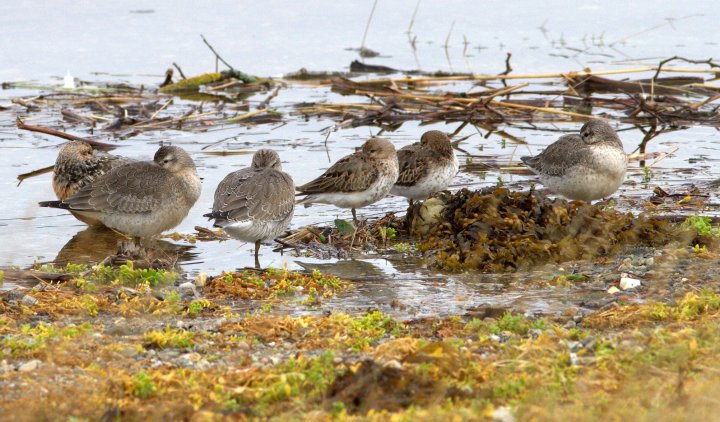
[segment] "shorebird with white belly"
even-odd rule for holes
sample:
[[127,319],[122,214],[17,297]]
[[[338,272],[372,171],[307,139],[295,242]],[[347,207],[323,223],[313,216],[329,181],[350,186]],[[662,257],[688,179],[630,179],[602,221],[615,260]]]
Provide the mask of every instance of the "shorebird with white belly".
[[331,204],[341,208],[351,208],[354,222],[357,223],[356,209],[372,204],[387,196],[398,177],[398,162],[395,148],[392,143],[385,139],[373,137],[364,143],[361,150],[344,157],[331,166],[326,172],[317,178],[297,188],[298,193],[308,196],[297,202],[308,207],[314,203]]
[[399,178],[391,190],[392,194],[408,198],[411,206],[414,200],[424,200],[434,193],[446,189],[457,173],[459,168],[459,163],[453,151],[450,140],[446,134],[440,131],[435,130],[424,133],[419,142],[401,148],[397,153],[399,165]]
[[255,242],[255,266],[259,267],[258,255],[261,241],[273,239],[287,229],[293,217],[295,188],[292,178],[282,170],[280,158],[276,152],[268,149],[261,149],[254,154],[251,166],[228,174],[217,187],[214,198],[213,211],[204,216],[215,220],[214,226],[222,228],[231,237],[247,242]]
[[39,206],[65,209],[84,217],[97,220],[106,226],[137,237],[151,237],[177,226],[187,215],[190,209],[200,196],[201,184],[193,160],[184,149],[174,146],[163,146],[157,150],[153,161],[135,161],[113,168],[84,186],[65,200],[40,202]]
[[624,180],[627,163],[627,156],[624,151],[622,143],[614,129],[606,121],[592,120],[583,125],[579,134],[566,135],[561,137],[539,154],[533,157],[521,157],[522,161],[535,173],[539,176],[541,182],[553,192],[572,200],[592,201],[610,196],[617,190]]

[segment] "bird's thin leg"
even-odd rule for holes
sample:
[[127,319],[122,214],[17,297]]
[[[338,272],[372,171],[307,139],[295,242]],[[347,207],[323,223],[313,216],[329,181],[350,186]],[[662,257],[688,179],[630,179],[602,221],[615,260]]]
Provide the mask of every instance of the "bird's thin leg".
[[356,226],[357,226],[358,222],[356,215],[356,210],[355,208],[351,208],[352,212],[353,220]]
[[256,240],[255,243],[255,255],[254,253],[255,259],[255,267],[260,270],[259,256],[260,240]]

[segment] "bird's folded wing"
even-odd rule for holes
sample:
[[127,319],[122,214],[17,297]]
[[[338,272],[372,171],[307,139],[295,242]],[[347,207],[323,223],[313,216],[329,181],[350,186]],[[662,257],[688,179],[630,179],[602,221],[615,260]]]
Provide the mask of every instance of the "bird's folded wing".
[[555,142],[547,147],[543,152],[533,157],[522,157],[523,162],[537,172],[541,174],[552,176],[562,176],[571,168],[578,163],[578,158],[586,152],[587,146],[582,140],[579,135],[566,135],[561,137]]
[[399,176],[396,185],[405,186],[413,186],[428,175],[428,166],[429,162],[427,154],[423,154],[423,151],[411,145],[398,151],[399,171]]
[[333,193],[344,192],[342,193],[359,192],[364,191],[371,187],[377,180],[379,176],[379,169],[371,162],[358,155],[354,154],[349,156],[345,157],[334,164],[322,175],[314,180],[304,185],[298,187],[297,190],[303,194]]
[[216,192],[215,203],[212,214],[223,216],[226,220],[241,221],[251,220],[270,221],[284,220],[292,211],[294,206],[294,184],[290,176],[283,172],[272,169],[265,169],[260,171],[246,172],[240,171],[227,176],[220,184]]
[[134,214],[150,212],[161,204],[163,195],[174,195],[174,192],[164,192],[163,185],[163,178],[167,176],[162,168],[153,163],[147,162],[134,162],[114,168],[83,188],[64,202],[73,210],[93,212],[126,213]]

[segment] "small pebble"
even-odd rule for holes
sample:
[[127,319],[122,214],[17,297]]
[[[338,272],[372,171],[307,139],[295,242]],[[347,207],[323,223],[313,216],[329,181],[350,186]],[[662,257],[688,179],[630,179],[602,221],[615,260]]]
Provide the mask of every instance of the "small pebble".
[[196,287],[203,287],[207,284],[207,280],[208,276],[206,272],[201,272],[194,278],[194,283]]
[[515,422],[516,420],[509,407],[503,406],[504,407],[499,407],[493,410],[492,417],[492,421],[503,422]]
[[384,362],[383,367],[386,368],[391,369],[402,370],[402,364],[398,361],[394,359]]
[[596,345],[596,344],[595,340],[593,336],[589,336],[581,341],[584,349],[590,350],[594,350]]
[[195,294],[195,284],[192,282],[184,282],[178,286],[178,289],[181,294]]
[[529,336],[533,338],[537,338],[542,334],[542,330],[534,328],[528,331]]
[[20,372],[30,372],[35,370],[39,368],[41,364],[41,360],[34,359],[29,361],[28,361],[19,365],[16,369]]
[[4,360],[0,361],[0,374],[13,370],[14,368],[12,365],[8,364],[7,360]]
[[23,305],[30,307],[35,305],[38,301],[39,300],[29,295],[24,295],[26,296],[23,296],[21,301]]
[[621,290],[616,287],[617,286],[612,286],[606,291],[610,294],[615,294],[620,292]]
[[637,279],[628,277],[623,277],[620,279],[620,283],[619,285],[621,290],[627,290],[639,287],[641,285],[641,281]]
[[571,352],[574,353],[578,351],[582,348],[582,344],[578,341],[568,341],[567,344],[568,347]]
[[571,352],[569,355],[571,365],[573,366],[577,366],[578,364],[578,357],[576,353],[575,352]]

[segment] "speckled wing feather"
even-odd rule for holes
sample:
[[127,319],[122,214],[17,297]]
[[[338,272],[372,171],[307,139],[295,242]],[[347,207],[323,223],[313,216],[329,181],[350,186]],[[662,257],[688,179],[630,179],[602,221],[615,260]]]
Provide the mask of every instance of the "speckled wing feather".
[[256,220],[263,221],[280,221],[284,219],[293,211],[294,203],[294,184],[290,176],[283,172],[269,168],[258,171],[247,168],[234,172],[225,177],[216,190],[213,208],[213,213],[209,214],[210,218],[238,221]]
[[378,179],[380,172],[371,162],[365,159],[361,152],[344,157],[331,166],[324,174],[312,181],[296,189],[303,194],[313,194],[343,192],[343,193],[354,192],[361,192],[370,188]]
[[136,161],[128,158],[112,155],[102,152],[94,151],[92,158],[84,161],[76,161],[56,163],[53,176],[53,188],[58,198],[62,200],[68,199],[80,189],[93,183],[93,181],[110,171],[112,168]]
[[173,191],[155,183],[163,178],[165,170],[151,162],[134,162],[114,168],[97,179],[90,185],[86,186],[65,201],[70,210],[97,212],[114,212],[134,214],[150,212],[161,204],[163,191]]
[[572,135],[565,135],[561,137],[539,154],[533,157],[521,157],[521,160],[536,173],[551,176],[563,176],[567,170],[582,161],[582,156],[587,153],[587,146],[579,135],[574,134]]
[[405,186],[413,186],[428,175],[430,156],[421,148],[420,144],[416,143],[402,148],[397,152],[399,165],[399,176],[396,185]]

